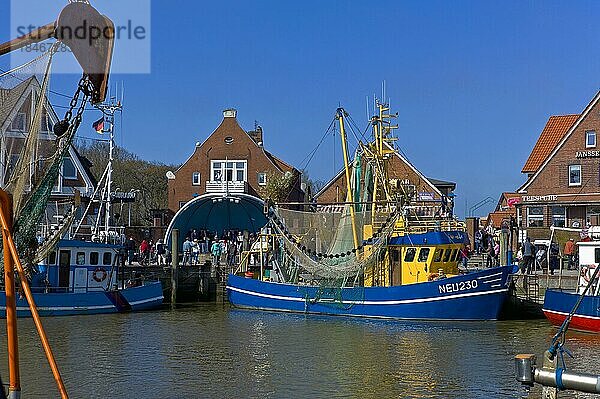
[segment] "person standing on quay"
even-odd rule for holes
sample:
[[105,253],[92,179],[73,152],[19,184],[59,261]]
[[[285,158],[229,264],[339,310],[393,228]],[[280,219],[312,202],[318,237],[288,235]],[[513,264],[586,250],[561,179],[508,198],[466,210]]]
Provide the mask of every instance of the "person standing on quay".
[[191,242],[189,237],[186,237],[182,247],[183,253],[183,265],[185,265],[189,264],[191,260],[192,242]]
[[566,243],[563,251],[568,260],[568,264],[567,269],[571,271],[574,267],[574,256],[575,248],[574,239],[570,238]]
[[527,237],[524,242],[523,245],[522,251],[523,255],[523,264],[522,271],[528,275],[531,271],[531,267],[533,263],[534,257],[533,249],[533,245],[530,241],[530,237]]
[[129,239],[126,244],[127,254],[128,260],[128,264],[131,265],[133,261],[135,253],[136,245],[135,241],[134,241],[133,237],[129,237]]
[[212,245],[211,249],[211,253],[213,257],[213,265],[218,266],[220,265],[220,260],[222,249],[220,242],[215,238],[215,240]]

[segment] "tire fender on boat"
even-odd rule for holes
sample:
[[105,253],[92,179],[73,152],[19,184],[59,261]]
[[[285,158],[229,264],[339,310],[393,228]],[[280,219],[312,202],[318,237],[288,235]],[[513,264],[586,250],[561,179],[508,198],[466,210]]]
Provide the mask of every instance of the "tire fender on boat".
[[103,282],[107,277],[107,270],[101,267],[97,267],[94,271],[92,275],[93,279],[97,282]]

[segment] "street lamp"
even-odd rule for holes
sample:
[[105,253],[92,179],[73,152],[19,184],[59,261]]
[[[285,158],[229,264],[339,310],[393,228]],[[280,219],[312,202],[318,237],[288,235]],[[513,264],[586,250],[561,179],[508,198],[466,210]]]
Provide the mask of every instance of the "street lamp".
[[[131,205],[132,201],[130,201],[128,205],[128,227],[131,227]],[[138,189],[131,189],[130,192],[131,193],[133,194],[133,199],[135,199],[136,195],[136,194],[142,192]]]

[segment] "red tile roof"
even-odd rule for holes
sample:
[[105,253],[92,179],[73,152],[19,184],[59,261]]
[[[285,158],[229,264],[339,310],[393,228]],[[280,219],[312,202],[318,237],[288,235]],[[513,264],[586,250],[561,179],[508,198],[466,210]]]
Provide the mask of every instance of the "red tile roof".
[[515,215],[516,213],[517,212],[509,211],[495,211],[497,212],[493,212],[488,215],[487,224],[491,224],[495,227],[500,228],[503,220],[510,220],[510,217]]
[[547,158],[579,117],[579,114],[572,114],[568,115],[551,116],[548,121],[541,134],[522,170],[522,173],[535,173],[538,169]]

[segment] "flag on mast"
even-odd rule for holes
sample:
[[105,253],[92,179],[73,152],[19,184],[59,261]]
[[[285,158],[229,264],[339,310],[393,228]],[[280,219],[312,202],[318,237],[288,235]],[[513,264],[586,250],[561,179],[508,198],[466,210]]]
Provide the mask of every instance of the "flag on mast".
[[92,124],[92,126],[97,133],[99,134],[103,134],[104,128],[104,117],[102,117],[102,118]]

